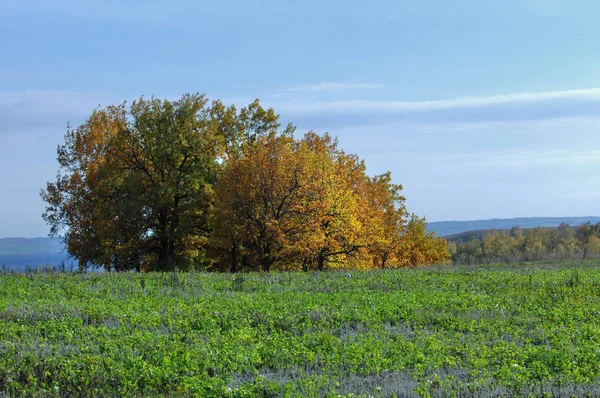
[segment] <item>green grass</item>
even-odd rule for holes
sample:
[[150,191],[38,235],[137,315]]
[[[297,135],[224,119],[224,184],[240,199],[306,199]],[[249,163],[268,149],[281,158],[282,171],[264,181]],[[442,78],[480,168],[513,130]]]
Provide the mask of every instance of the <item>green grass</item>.
[[47,273],[0,275],[0,396],[246,396],[458,396],[599,396],[600,388],[600,261],[548,263],[471,267],[438,267],[425,269],[361,272],[242,274],[71,274]]

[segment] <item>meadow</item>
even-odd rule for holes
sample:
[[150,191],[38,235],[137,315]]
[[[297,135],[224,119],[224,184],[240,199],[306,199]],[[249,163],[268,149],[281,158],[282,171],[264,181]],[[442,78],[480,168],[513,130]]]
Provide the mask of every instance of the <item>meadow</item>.
[[600,260],[477,266],[439,266],[427,268],[374,271],[288,272],[241,274],[191,273],[80,273],[34,272],[0,275],[0,396],[203,396],[248,397],[309,396],[388,397],[423,396],[440,397],[501,396],[600,396]]

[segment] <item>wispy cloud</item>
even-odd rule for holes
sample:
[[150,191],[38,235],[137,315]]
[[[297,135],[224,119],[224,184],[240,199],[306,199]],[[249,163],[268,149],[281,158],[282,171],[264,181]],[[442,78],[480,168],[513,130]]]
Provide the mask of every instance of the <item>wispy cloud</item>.
[[600,87],[575,90],[539,92],[526,92],[489,96],[467,97],[420,101],[366,101],[362,100],[320,101],[313,102],[300,100],[283,102],[274,105],[277,110],[298,124],[312,123],[316,126],[333,127],[331,126],[376,125],[398,122],[425,124],[503,122],[508,121],[524,121],[589,117],[597,118],[600,113]]
[[450,99],[438,100],[414,101],[340,101],[291,104],[287,106],[297,111],[321,111],[330,110],[334,111],[341,110],[357,111],[366,110],[399,111],[412,111],[441,110],[457,108],[475,107],[516,103],[531,103],[561,100],[600,100],[600,88],[560,91],[538,92],[527,92],[492,96],[468,97],[459,97]]
[[536,131],[561,128],[566,129],[580,128],[600,129],[600,115],[595,116],[581,116],[550,118],[538,120],[501,120],[484,122],[431,124],[423,124],[418,126],[417,130],[421,131],[438,132],[463,132],[488,130],[492,129],[497,130],[501,129],[506,131],[515,130],[531,130]]
[[285,89],[286,92],[314,92],[337,91],[351,90],[374,89],[382,88],[385,86],[382,84],[370,83],[352,83],[330,82],[323,82],[321,83],[296,86]]
[[481,162],[481,164],[490,167],[498,167],[504,165],[504,167],[528,168],[531,167],[569,166],[586,165],[600,165],[600,151],[593,150],[589,151],[553,150],[539,151],[531,150],[508,154],[492,156],[486,161]]
[[546,170],[553,167],[559,168],[583,166],[595,167],[600,166],[600,151],[594,150],[538,150],[531,149],[525,150],[481,151],[476,152],[452,153],[398,153],[396,157],[411,158],[429,158],[437,160],[433,169],[447,170],[454,170],[491,169],[496,170],[505,169],[522,169],[530,171],[535,168]]

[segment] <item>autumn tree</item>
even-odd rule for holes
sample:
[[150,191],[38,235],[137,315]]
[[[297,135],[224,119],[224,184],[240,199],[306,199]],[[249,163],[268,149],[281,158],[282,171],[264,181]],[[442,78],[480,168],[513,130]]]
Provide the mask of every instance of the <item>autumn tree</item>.
[[274,263],[278,263],[280,267],[323,268],[326,262],[334,257],[353,253],[361,247],[366,247],[366,235],[360,233],[360,215],[356,206],[358,198],[357,190],[365,187],[356,185],[367,180],[364,169],[356,157],[347,155],[337,149],[337,143],[326,135],[321,137],[310,131],[302,140],[296,140],[287,134],[264,137],[244,147],[240,157],[230,161],[217,185],[217,209],[216,238],[229,247],[232,270],[241,261],[243,266],[251,266],[253,261],[259,263],[262,270],[269,271]]
[[265,110],[256,101],[239,112],[233,107],[226,107],[218,101],[209,106],[204,95],[186,95],[175,101],[142,98],[128,107],[124,104],[95,110],[85,123],[75,129],[69,128],[65,136],[65,144],[58,148],[59,173],[55,182],[50,182],[41,194],[47,205],[43,218],[50,224],[52,236],[63,234],[69,253],[79,260],[80,267],[99,265],[115,270],[134,269],[164,270],[193,267],[209,260],[203,255],[211,235],[214,200],[213,187],[229,156],[238,152],[241,143],[278,129],[277,117],[271,109]]
[[399,253],[404,235],[407,229],[407,222],[408,214],[404,203],[406,199],[401,195],[402,185],[392,184],[391,173],[387,172],[379,176],[375,176],[368,181],[367,194],[368,206],[363,211],[369,212],[369,222],[368,226],[371,238],[368,245],[368,249],[373,258],[374,266],[384,269],[388,263],[401,263]]
[[[372,177],[368,176],[363,162],[355,155],[348,155],[337,147],[337,141],[326,134],[322,136],[310,131],[298,140],[286,134],[263,137],[243,147],[238,158],[230,160],[216,186],[216,209],[215,240],[227,254],[230,271],[243,268],[270,270],[274,267],[281,269],[322,269],[348,266],[351,259],[353,267],[371,268],[370,261],[378,267],[385,267],[388,262],[397,266],[410,252],[416,256],[413,265],[438,262],[447,258],[447,250],[443,241],[426,232],[424,220],[415,218],[409,223],[400,185],[393,184],[389,173]],[[410,247],[402,246],[410,232],[413,242]]]
[[426,220],[413,214],[407,224],[405,233],[401,235],[401,239],[397,254],[399,265],[404,266],[415,266],[444,263],[450,259],[446,240],[440,237],[435,237],[435,233],[426,231]]
[[338,147],[338,142],[327,134],[321,136],[311,131],[305,135],[302,141],[314,155],[312,167],[313,172],[312,176],[315,189],[311,198],[311,202],[317,211],[315,216],[316,228],[312,231],[311,244],[307,251],[307,256],[304,261],[307,268],[315,268],[322,271],[328,263],[333,266],[344,264],[348,256],[358,255],[361,250],[366,250],[371,241],[371,237],[369,233],[369,222],[373,221],[368,210],[368,199],[366,193],[369,182],[364,162],[355,155],[346,153]]
[[141,232],[130,222],[129,229],[125,224],[125,220],[119,218],[120,209],[111,208],[111,204],[127,194],[127,188],[115,190],[116,181],[106,181],[108,175],[115,176],[106,165],[112,155],[110,142],[128,122],[124,104],[94,111],[86,123],[75,129],[69,128],[65,136],[65,144],[58,147],[58,158],[60,169],[56,182],[48,184],[46,190],[42,191],[42,198],[48,203],[43,217],[51,226],[50,235],[58,235],[64,232],[66,244],[69,253],[79,260],[80,267],[85,268],[92,263],[109,268],[121,269],[131,257],[136,257],[136,249],[127,238],[127,232],[130,228],[135,230],[134,236]]
[[263,271],[268,272],[274,263],[291,265],[302,256],[315,226],[317,210],[312,199],[316,189],[310,167],[312,154],[304,144],[296,142],[288,133],[283,135],[265,137],[245,147],[243,155],[230,161],[216,187],[217,199],[217,219],[215,236],[227,248],[230,255],[230,269],[235,271],[240,260],[247,266],[252,264],[252,257],[256,260]]

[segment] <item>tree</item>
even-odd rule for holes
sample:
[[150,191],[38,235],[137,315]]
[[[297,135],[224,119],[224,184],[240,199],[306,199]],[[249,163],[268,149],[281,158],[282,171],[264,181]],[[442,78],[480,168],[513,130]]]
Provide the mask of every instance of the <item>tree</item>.
[[545,233],[544,228],[538,227],[528,230],[526,234],[523,245],[523,251],[525,258],[529,261],[538,261],[542,259],[545,254],[547,250],[545,243],[549,242],[545,238]]
[[596,227],[589,222],[582,224],[576,228],[575,234],[575,238],[579,241],[581,246],[583,249],[583,259],[587,258],[588,252],[588,244],[591,237],[595,235]]
[[559,258],[564,259],[573,258],[574,254],[578,251],[578,242],[575,236],[575,232],[573,228],[568,224],[562,223],[558,228],[555,233],[556,236],[554,244],[554,252]]
[[221,243],[231,254],[231,271],[238,267],[239,254],[248,258],[256,258],[264,272],[268,272],[275,263],[290,266],[306,253],[306,248],[310,241],[310,236],[315,229],[317,209],[312,199],[316,190],[315,179],[310,168],[310,157],[313,156],[306,145],[297,142],[289,135],[267,137],[244,149],[244,155],[230,162],[216,187],[217,199],[217,235]]
[[401,242],[399,246],[397,257],[400,266],[412,266],[427,265],[447,262],[450,258],[446,240],[440,237],[436,238],[434,232],[426,232],[426,220],[413,214],[408,222],[405,233],[401,237]]
[[364,166],[356,156],[346,154],[337,148],[337,143],[327,135],[320,136],[310,131],[299,141],[287,135],[266,137],[245,148],[242,156],[230,162],[217,186],[217,234],[225,246],[230,245],[231,269],[235,269],[240,256],[249,260],[245,265],[250,265],[253,258],[264,271],[269,271],[275,262],[281,267],[294,267],[323,269],[326,263],[344,263],[345,257],[366,248],[371,235],[366,229],[367,221],[373,221],[372,215],[367,209],[366,199],[369,179],[366,175]]
[[368,207],[364,210],[370,212],[369,217],[371,221],[368,224],[370,231],[366,232],[371,237],[371,241],[368,245],[368,249],[373,258],[374,265],[383,269],[388,262],[399,262],[397,255],[402,243],[402,236],[406,230],[406,221],[408,214],[404,203],[405,199],[400,193],[402,189],[402,185],[392,184],[391,179],[391,173],[388,172],[372,178],[368,181],[367,191],[368,197]]
[[505,233],[494,231],[494,232],[486,234],[483,239],[482,244],[483,255],[490,261],[500,261],[509,262],[511,255],[511,239],[509,235]]
[[281,269],[322,269],[326,267],[347,266],[350,259],[353,266],[369,268],[368,260],[378,267],[385,267],[388,263],[396,265],[416,265],[445,261],[448,257],[445,241],[425,231],[425,220],[415,217],[407,224],[404,197],[400,195],[401,186],[392,183],[390,173],[372,177],[367,176],[364,164],[357,156],[347,154],[337,148],[337,142],[326,134],[322,136],[310,131],[299,141],[288,135],[263,137],[242,148],[239,156],[230,160],[216,187],[216,213],[215,240],[229,258],[229,269],[259,268],[267,272],[274,267]]
[[315,188],[311,195],[310,201],[316,210],[315,219],[318,226],[312,233],[311,244],[306,251],[307,255],[304,260],[305,268],[316,267],[317,270],[323,270],[327,264],[334,266],[338,264],[343,265],[348,257],[358,255],[360,250],[366,250],[371,238],[367,232],[367,223],[372,221],[369,216],[366,191],[369,180],[364,163],[356,155],[348,154],[338,148],[338,143],[327,134],[320,136],[311,131],[304,136],[303,143],[314,155],[311,166],[313,172],[312,177]]
[[586,253],[588,256],[592,256],[596,258],[600,255],[600,238],[599,238],[595,236],[591,236],[588,241],[585,248],[586,249]]
[[[135,257],[135,249],[126,237],[128,228],[124,225],[126,218],[119,218],[119,213],[127,209],[111,208],[110,204],[127,195],[127,187],[116,191],[114,183],[107,183],[106,176],[116,173],[109,173],[109,168],[104,166],[111,157],[110,142],[128,122],[124,104],[94,111],[86,123],[75,129],[69,128],[65,136],[65,144],[58,148],[58,160],[61,167],[55,183],[48,183],[47,188],[41,195],[47,203],[46,211],[42,217],[51,225],[51,236],[66,232],[65,240],[69,253],[77,258],[82,269],[93,262],[108,269],[112,268],[121,269],[129,257]],[[133,222],[129,224],[131,228],[136,229]]]
[[69,253],[79,260],[80,268],[101,264],[107,269],[134,269],[163,270],[194,267],[209,261],[204,255],[212,229],[214,198],[213,187],[230,154],[236,153],[242,142],[278,129],[277,117],[271,109],[264,111],[256,101],[238,114],[234,107],[225,108],[219,101],[209,107],[203,95],[195,94],[173,101],[140,98],[128,108],[125,104],[95,110],[87,121],[76,129],[69,128],[65,136],[65,144],[58,148],[59,173],[55,182],[48,183],[41,195],[47,205],[43,218],[51,225],[51,235],[63,234]]
[[476,237],[472,236],[463,246],[463,252],[466,258],[467,265],[470,265],[475,262],[477,258],[481,256],[482,252],[481,247],[481,243]]

